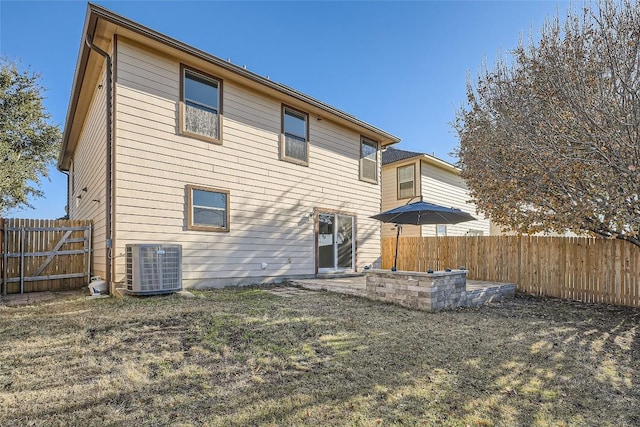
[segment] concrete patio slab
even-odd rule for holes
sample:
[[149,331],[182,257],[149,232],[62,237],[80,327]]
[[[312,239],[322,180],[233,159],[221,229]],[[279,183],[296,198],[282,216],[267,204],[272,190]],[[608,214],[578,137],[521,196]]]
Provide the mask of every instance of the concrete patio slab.
[[335,278],[327,278],[305,279],[291,281],[293,285],[312,290],[322,290],[339,293],[358,296],[362,297],[366,297],[366,286],[365,276],[355,276]]

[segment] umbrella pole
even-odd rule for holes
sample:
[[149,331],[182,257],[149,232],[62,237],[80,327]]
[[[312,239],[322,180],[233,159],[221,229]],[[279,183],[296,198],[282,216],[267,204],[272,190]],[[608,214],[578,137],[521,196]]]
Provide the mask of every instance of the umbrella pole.
[[420,272],[422,271],[421,266],[422,262],[422,252],[423,254],[422,248],[423,244],[422,225],[419,225],[420,229],[418,245],[416,260],[417,264],[416,271]]
[[392,269],[392,271],[397,271],[397,264],[398,252],[399,238],[401,227],[401,225],[400,224],[396,224],[397,229],[396,244],[395,252],[394,265]]

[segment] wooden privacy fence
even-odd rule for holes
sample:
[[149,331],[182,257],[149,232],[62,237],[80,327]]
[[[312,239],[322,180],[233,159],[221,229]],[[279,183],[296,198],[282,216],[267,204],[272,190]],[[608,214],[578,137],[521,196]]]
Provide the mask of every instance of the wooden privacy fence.
[[[400,237],[398,253],[398,270],[422,271],[464,267],[468,269],[468,279],[514,283],[522,291],[534,294],[551,296],[588,302],[597,302],[640,307],[640,248],[626,241],[595,238],[570,237],[503,236],[462,236],[458,237]],[[390,269],[393,265],[395,250],[395,238],[382,238],[382,269]]]
[[0,266],[3,294],[78,289],[88,283],[90,271],[91,222],[86,220],[0,219],[0,246],[2,250],[2,262]]

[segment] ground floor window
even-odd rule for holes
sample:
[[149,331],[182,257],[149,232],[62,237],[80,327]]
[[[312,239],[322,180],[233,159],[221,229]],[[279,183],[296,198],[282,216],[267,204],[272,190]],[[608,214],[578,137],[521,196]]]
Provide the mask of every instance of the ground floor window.
[[206,187],[191,185],[187,185],[187,228],[191,230],[210,231],[229,231],[229,191]]

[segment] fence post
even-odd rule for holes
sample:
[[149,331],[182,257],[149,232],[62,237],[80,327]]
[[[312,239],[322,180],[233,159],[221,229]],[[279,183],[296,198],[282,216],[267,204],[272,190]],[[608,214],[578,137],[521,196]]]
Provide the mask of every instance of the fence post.
[[85,236],[84,247],[86,251],[86,270],[87,276],[86,283],[89,284],[91,280],[90,274],[91,270],[91,266],[92,244],[92,224],[88,224],[85,229]]
[[25,247],[25,234],[26,236],[24,225],[20,229],[20,294],[24,294],[24,267]]
[[2,279],[2,297],[7,295],[7,270],[6,266],[7,260],[7,243],[5,226],[5,222],[4,218],[0,218],[0,246],[2,249],[2,259],[0,262],[0,271]]
[[[522,282],[522,277],[521,275],[523,266],[522,265],[522,235],[518,234],[517,240],[518,246],[517,244],[518,250],[518,257],[517,274],[517,278],[518,282],[517,282],[516,286],[519,287],[523,286],[521,280]],[[524,288],[519,288],[522,289]]]

